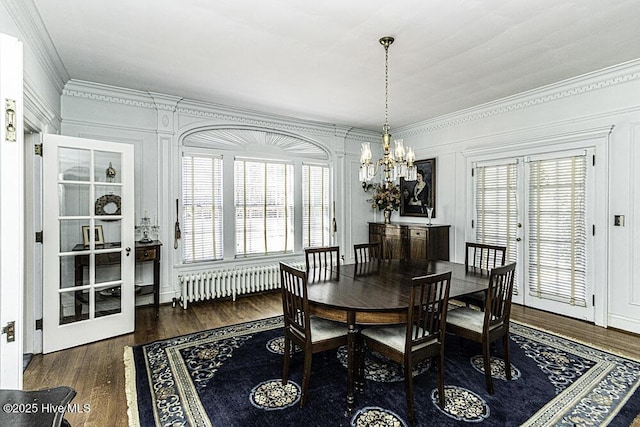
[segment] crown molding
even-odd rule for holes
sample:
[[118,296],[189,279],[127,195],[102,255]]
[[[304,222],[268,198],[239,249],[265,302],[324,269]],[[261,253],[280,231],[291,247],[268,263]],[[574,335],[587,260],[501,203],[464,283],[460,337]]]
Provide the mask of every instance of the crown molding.
[[65,84],[70,78],[68,73],[50,37],[35,5],[32,0],[1,0],[5,5],[6,9],[15,23],[37,60],[40,64],[51,82],[58,92],[62,93]]
[[23,86],[25,109],[32,113],[42,125],[47,125],[55,122],[58,127],[61,122],[61,118],[58,113],[53,110],[39,94],[37,87],[27,73],[25,71],[23,79]]
[[351,140],[374,142],[379,139],[379,135],[371,131],[326,123],[309,121],[243,109],[153,92],[147,92],[119,87],[98,83],[72,79],[67,82],[62,95],[155,110],[162,110],[188,116],[257,127],[275,129],[289,132],[314,134],[320,136],[334,138],[347,138]]
[[534,106],[595,91],[604,88],[639,80],[640,76],[640,58],[579,76],[571,78],[535,89],[459,111],[396,129],[396,133],[400,136],[405,137],[423,134],[441,129],[448,128],[498,115],[528,108]]

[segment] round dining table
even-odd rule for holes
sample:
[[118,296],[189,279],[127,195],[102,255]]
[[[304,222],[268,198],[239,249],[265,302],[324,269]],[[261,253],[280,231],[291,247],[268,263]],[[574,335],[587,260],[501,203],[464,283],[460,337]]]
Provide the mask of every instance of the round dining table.
[[345,323],[348,327],[347,359],[348,363],[346,410],[345,415],[351,415],[355,402],[355,389],[363,390],[364,380],[364,367],[360,366],[360,361],[365,359],[359,356],[360,349],[359,328],[363,326],[405,323],[411,290],[412,278],[451,271],[450,299],[484,290],[488,287],[488,276],[467,271],[464,264],[442,261],[414,260],[375,260],[371,262],[342,265],[308,271],[308,298],[311,314],[322,318]]

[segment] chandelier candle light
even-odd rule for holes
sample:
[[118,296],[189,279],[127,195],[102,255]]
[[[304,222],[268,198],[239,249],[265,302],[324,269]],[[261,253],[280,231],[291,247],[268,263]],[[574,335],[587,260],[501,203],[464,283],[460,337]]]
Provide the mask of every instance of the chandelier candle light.
[[395,147],[393,152],[391,148],[391,140],[390,127],[388,121],[388,48],[394,41],[393,37],[385,36],[378,41],[385,47],[385,122],[382,129],[383,157],[372,163],[372,153],[369,143],[363,143],[361,147],[361,166],[359,176],[363,184],[370,182],[376,175],[379,169],[382,168],[381,182],[388,188],[394,185],[395,181],[402,177],[407,181],[415,181],[417,178],[417,168],[414,164],[415,159],[415,155],[412,147],[407,147],[406,153],[402,138],[394,141]]

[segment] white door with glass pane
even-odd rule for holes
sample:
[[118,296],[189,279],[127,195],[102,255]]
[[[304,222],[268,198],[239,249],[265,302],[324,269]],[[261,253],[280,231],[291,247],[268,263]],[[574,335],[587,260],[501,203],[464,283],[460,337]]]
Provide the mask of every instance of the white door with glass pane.
[[131,332],[135,329],[134,272],[135,257],[134,238],[133,150],[131,145],[45,134],[43,142],[43,181],[44,205],[43,232],[44,273],[43,294],[43,352],[47,353]]
[[581,149],[493,162],[475,164],[473,175],[474,187],[474,236],[477,242],[507,246],[507,262],[517,262],[517,283],[514,289],[514,302],[521,304],[590,321],[594,321],[593,292],[593,273],[590,267],[593,255],[593,241],[588,231],[594,222],[593,205],[595,189],[593,182],[593,169],[586,160],[592,156],[592,150]]

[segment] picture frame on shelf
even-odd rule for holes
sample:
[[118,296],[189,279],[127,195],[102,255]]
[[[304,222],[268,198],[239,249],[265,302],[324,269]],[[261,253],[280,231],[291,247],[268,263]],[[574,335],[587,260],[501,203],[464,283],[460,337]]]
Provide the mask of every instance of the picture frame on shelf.
[[[96,245],[100,244],[104,244],[104,236],[103,229],[102,225],[96,225],[94,228],[94,240]],[[87,248],[90,244],[90,231],[91,227],[87,225],[88,226],[82,226],[83,243]]]
[[436,217],[436,157],[429,159],[414,161],[418,176],[416,181],[407,181],[401,178],[400,183],[401,198],[400,211],[400,216],[410,216],[425,217],[430,219]]

